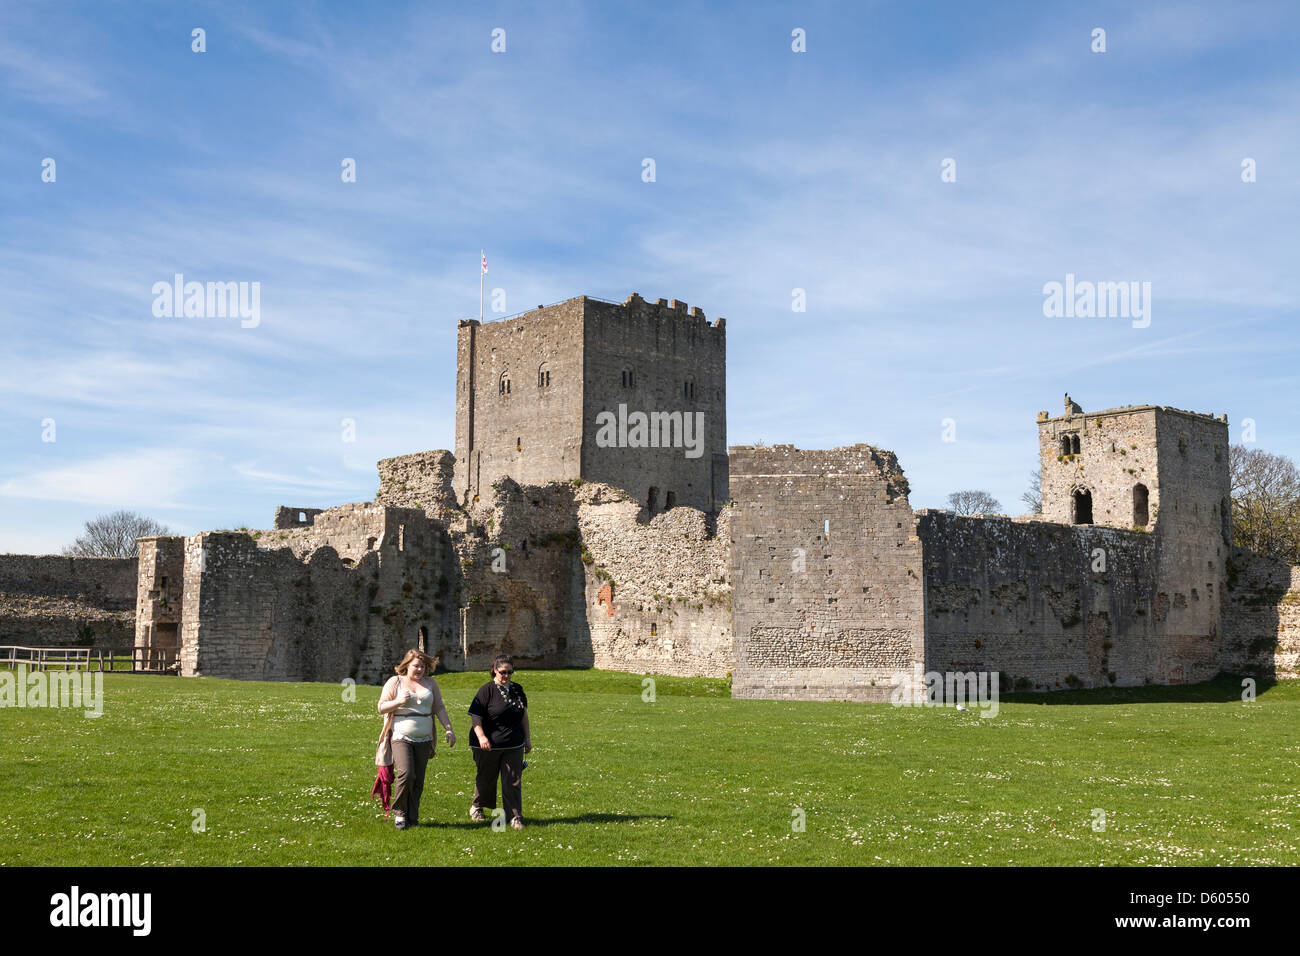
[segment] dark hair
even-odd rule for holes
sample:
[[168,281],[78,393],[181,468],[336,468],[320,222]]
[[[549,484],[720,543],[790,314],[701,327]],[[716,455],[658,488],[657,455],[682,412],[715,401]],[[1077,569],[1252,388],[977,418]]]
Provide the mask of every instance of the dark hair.
[[490,670],[493,674],[503,665],[510,665],[513,669],[513,661],[511,656],[503,653],[500,653],[493,658]]

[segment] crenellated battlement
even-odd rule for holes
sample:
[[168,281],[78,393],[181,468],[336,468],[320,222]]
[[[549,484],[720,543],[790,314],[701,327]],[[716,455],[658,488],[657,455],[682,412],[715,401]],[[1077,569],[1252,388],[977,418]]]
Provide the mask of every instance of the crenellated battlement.
[[[452,484],[455,500],[463,505],[481,494],[485,485],[502,473],[528,485],[571,480],[599,481],[620,487],[653,511],[682,504],[714,512],[726,499],[726,319],[708,320],[703,309],[673,298],[649,301],[634,291],[622,303],[583,295],[495,322],[461,321],[457,341],[457,425]],[[651,413],[677,415],[697,429],[691,450],[669,451],[655,443],[604,444],[600,435],[605,415]]]
[[624,308],[642,316],[657,318],[662,321],[690,319],[706,328],[721,330],[725,329],[726,318],[719,318],[709,323],[703,310],[698,307],[690,307],[686,302],[674,299],[659,298],[652,303],[642,297],[639,293],[633,292],[620,304]]
[[719,318],[710,323],[702,309],[697,306],[693,307],[681,300],[660,298],[652,302],[633,292],[621,303],[589,295],[576,296],[570,299],[548,304],[540,304],[531,309],[498,318],[481,320],[475,319],[459,319],[458,328],[480,328],[486,331],[508,323],[526,323],[539,316],[567,306],[594,304],[623,309],[639,317],[658,320],[662,322],[690,322],[705,328],[720,330],[725,329],[726,318]]
[[1076,403],[1073,408],[1064,412],[1060,415],[1052,416],[1047,410],[1039,411],[1037,418],[1038,423],[1066,421],[1079,418],[1098,419],[1147,412],[1157,412],[1182,416],[1195,420],[1227,423],[1227,413],[1203,413],[1171,407],[1147,404],[1116,407],[1087,413]]

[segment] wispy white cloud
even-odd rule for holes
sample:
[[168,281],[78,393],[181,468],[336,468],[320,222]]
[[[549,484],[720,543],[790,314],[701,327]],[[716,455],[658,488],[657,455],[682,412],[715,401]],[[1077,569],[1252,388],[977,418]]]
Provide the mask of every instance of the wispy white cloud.
[[48,47],[39,53],[0,37],[0,74],[11,91],[23,97],[45,105],[79,106],[101,100],[106,94],[94,80],[84,64],[60,56]]
[[104,456],[67,465],[36,469],[0,482],[0,497],[39,499],[72,503],[148,509],[157,507],[174,508],[185,507],[185,495],[192,485],[197,462],[193,456],[172,449],[144,448]]
[[337,494],[351,490],[356,486],[352,483],[312,472],[296,474],[276,473],[263,470],[250,463],[234,465],[235,473],[251,482],[264,486],[269,490],[323,494]]
[[[210,506],[226,524],[287,494],[322,500],[373,495],[373,459],[451,443],[456,319],[477,313],[477,249],[485,247],[511,312],[578,294],[680,297],[728,319],[732,441],[878,442],[898,449],[918,494],[940,494],[948,481],[991,485],[1005,501],[1033,460],[1032,412],[1069,387],[1082,399],[1269,407],[1295,313],[1293,208],[1300,188],[1283,170],[1299,144],[1295,85],[1208,65],[1294,24],[1264,6],[1239,17],[1203,3],[1107,9],[1112,54],[1091,58],[1078,14],[1042,11],[937,56],[905,5],[878,5],[868,18],[835,12],[836,38],[817,31],[806,59],[784,52],[781,9],[761,3],[729,30],[727,13],[659,7],[628,15],[577,3],[509,16],[510,53],[493,56],[482,16],[397,5],[383,19],[246,5],[212,10],[208,55],[190,56],[184,34],[107,23],[29,22],[0,41],[0,95],[19,108],[0,121],[24,140],[0,158],[27,165],[50,133],[60,139],[60,182],[39,192],[0,179],[6,230],[0,237],[0,401],[19,423],[0,432],[8,464],[0,479],[73,496],[91,491],[30,453],[39,419],[55,409],[62,455],[107,468],[112,496],[129,493],[123,448],[166,449],[203,473],[162,471],[174,490],[157,500]],[[1150,279],[1156,299],[1152,329],[1046,321],[1040,287],[1070,271],[1089,279]],[[180,272],[193,279],[261,280],[263,317],[259,329],[151,317],[151,284]],[[43,80],[33,50],[58,50],[69,27],[78,40]],[[959,447],[938,445],[940,418],[961,419]],[[1237,164],[1247,155],[1260,159],[1260,183],[1241,184]],[[939,183],[939,160],[957,158],[958,183]],[[1300,450],[1300,433],[1280,427],[1277,450]],[[358,159],[358,183],[339,181],[342,157]],[[640,182],[642,157],[658,158],[658,182]],[[791,288],[807,290],[808,313],[791,312]],[[341,418],[357,420],[357,442],[341,442]]]

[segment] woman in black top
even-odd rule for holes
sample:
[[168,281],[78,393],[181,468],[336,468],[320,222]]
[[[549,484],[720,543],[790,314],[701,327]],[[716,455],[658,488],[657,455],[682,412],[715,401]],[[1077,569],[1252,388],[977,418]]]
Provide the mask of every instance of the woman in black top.
[[500,654],[493,660],[491,670],[494,679],[480,688],[468,709],[473,723],[470,744],[477,770],[470,819],[476,821],[484,821],[484,809],[496,810],[497,777],[500,777],[502,800],[511,827],[522,830],[521,778],[524,754],[531,752],[531,739],[526,696],[521,685],[512,682],[513,664],[509,655]]

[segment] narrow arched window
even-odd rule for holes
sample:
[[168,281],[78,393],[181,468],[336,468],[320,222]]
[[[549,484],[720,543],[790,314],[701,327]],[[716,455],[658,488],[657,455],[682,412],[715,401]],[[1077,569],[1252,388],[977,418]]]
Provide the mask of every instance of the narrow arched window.
[[1149,490],[1144,484],[1138,483],[1133,490],[1133,525],[1138,528],[1145,528],[1149,522]]
[[1069,436],[1062,436],[1060,442],[1062,455],[1067,455],[1071,453],[1071,444]]
[[1092,509],[1092,495],[1087,489],[1076,489],[1073,493],[1073,524],[1093,524]]
[[539,367],[537,384],[539,388],[548,388],[551,383],[551,372],[548,363],[542,363]]
[[499,379],[499,395],[504,397],[511,394],[511,380],[508,372],[503,372]]
[[630,368],[623,368],[621,375],[621,383],[623,388],[633,388],[635,384],[634,377],[634,371]]
[[1072,449],[1072,453],[1076,455],[1080,453],[1080,439],[1078,435],[1074,435],[1071,439]]

